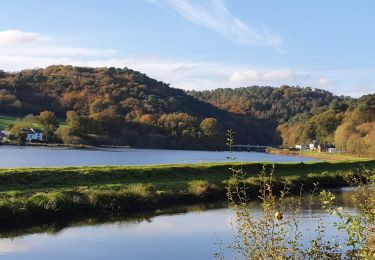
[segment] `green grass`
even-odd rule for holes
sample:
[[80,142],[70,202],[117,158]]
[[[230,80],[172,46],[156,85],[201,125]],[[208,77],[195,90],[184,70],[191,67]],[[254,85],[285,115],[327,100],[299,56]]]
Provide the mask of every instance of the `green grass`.
[[[76,213],[102,211],[127,212],[154,208],[161,205],[167,205],[184,201],[193,201],[201,202],[214,197],[225,199],[225,188],[231,176],[229,168],[233,165],[226,163],[207,163],[200,164],[159,165],[151,166],[118,166],[84,167],[32,168],[0,169],[0,220],[15,220],[21,218],[37,218],[41,216],[52,216]],[[286,183],[294,191],[298,192],[302,183],[306,189],[312,188],[314,183],[319,183],[320,188],[346,186],[350,177],[361,175],[363,168],[374,170],[375,166],[375,160],[359,161],[303,163],[283,163],[275,164],[275,188],[282,188]],[[259,173],[264,166],[264,163],[234,163],[235,168],[242,167],[246,174],[246,182],[250,191],[255,197],[258,190]],[[272,166],[267,164],[269,172]]]
[[357,155],[347,154],[331,153],[325,152],[321,152],[309,150],[291,151],[293,150],[285,149],[274,148],[270,148],[266,151],[273,154],[281,154],[294,155],[308,157],[318,159],[324,161],[336,162],[345,161],[365,161],[372,160],[375,158],[370,158]]
[[[13,123],[18,119],[23,118],[18,116],[12,115],[10,115],[0,114],[0,130],[3,130],[8,126]],[[61,126],[65,126],[66,124],[65,118],[57,118]],[[35,124],[35,127],[41,127],[37,124]]]
[[18,117],[14,116],[6,115],[0,115],[0,130],[4,130],[7,126],[13,123],[17,120]]

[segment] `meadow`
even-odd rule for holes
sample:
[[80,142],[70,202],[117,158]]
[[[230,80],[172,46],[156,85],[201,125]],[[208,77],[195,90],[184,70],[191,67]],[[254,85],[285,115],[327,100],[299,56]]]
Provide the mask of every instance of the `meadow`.
[[13,123],[17,120],[17,117],[16,116],[4,115],[0,115],[0,130],[3,130],[8,126]]
[[137,166],[70,167],[48,168],[28,168],[0,169],[0,220],[7,222],[16,222],[20,220],[26,220],[63,217],[69,215],[105,214],[110,215],[149,210],[178,203],[206,202],[213,200],[226,200],[226,187],[233,184],[231,168],[242,169],[246,174],[244,179],[249,195],[256,199],[258,195],[260,177],[259,172],[265,167],[269,173],[274,167],[273,185],[276,190],[283,190],[286,186],[291,194],[300,192],[301,187],[307,191],[317,186],[321,188],[339,187],[353,185],[350,181],[354,177],[365,178],[365,171],[375,168],[375,160],[346,161],[307,163],[281,163],[272,165],[263,163],[219,163]]

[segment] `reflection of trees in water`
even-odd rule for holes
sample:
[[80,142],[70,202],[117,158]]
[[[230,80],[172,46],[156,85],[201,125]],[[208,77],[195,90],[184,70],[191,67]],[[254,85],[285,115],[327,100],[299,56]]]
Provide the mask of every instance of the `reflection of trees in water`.
[[227,206],[227,202],[221,202],[207,203],[188,205],[177,205],[136,214],[111,216],[105,215],[107,214],[85,217],[71,217],[52,221],[50,220],[37,220],[30,222],[17,223],[17,225],[4,227],[4,226],[0,227],[0,239],[7,238],[12,238],[34,234],[40,233],[44,233],[52,235],[55,235],[67,228],[73,228],[89,226],[94,226],[115,223],[127,225],[128,224],[138,224],[145,221],[152,222],[154,217],[165,215],[184,214],[191,212],[201,212],[209,210],[223,208]]
[[[52,221],[50,220],[42,220],[31,222],[18,223],[14,226],[2,227],[0,229],[0,238],[11,238],[39,233],[44,233],[54,235],[67,228],[101,225],[114,223],[123,224],[138,224],[145,221],[152,222],[153,218],[158,216],[165,215],[183,214],[195,212],[202,212],[215,209],[223,208],[227,206],[227,202],[204,203],[187,205],[177,205],[136,214],[112,216],[109,216],[105,214],[87,217],[71,217]],[[353,191],[346,189],[342,191],[338,190],[333,190],[336,196],[336,204],[350,210],[354,209],[353,203],[351,197],[353,195]],[[303,211],[308,211],[318,213],[322,213],[319,196],[305,196],[303,197],[301,206]],[[249,205],[255,212],[260,211],[262,206],[258,200],[254,200],[249,203]],[[285,198],[285,203],[292,203],[296,196],[290,196]]]

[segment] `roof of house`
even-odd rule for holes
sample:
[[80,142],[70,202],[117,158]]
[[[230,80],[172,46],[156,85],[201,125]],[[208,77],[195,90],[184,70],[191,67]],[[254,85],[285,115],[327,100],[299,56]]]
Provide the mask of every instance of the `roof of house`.
[[31,128],[28,133],[31,134],[42,133],[42,131],[40,129],[36,128]]
[[1,130],[0,133],[3,135],[8,136],[12,133],[9,131],[5,130]]

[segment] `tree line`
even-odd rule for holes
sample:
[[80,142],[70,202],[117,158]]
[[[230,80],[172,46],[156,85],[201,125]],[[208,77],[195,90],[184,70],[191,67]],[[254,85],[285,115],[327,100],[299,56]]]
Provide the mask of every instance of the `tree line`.
[[41,69],[25,70],[13,73],[0,71],[0,114],[15,115],[22,118],[7,128],[14,132],[13,139],[21,141],[25,139],[25,130],[35,125],[42,129],[48,142],[57,142],[71,144],[110,145],[125,145],[150,148],[209,149],[225,149],[225,133],[228,128],[236,131],[236,142],[243,144],[278,145],[293,146],[297,144],[307,144],[315,139],[323,144],[334,144],[346,152],[369,155],[373,154],[374,134],[374,95],[367,95],[358,99],[334,95],[328,91],[308,87],[290,86],[273,87],[265,86],[255,86],[233,89],[227,88],[208,91],[185,91],[171,87],[167,84],[153,79],[142,73],[126,68],[96,68],[65,66],[58,65]]
[[8,127],[15,133],[14,138],[20,141],[24,139],[25,129],[38,123],[43,113],[51,113],[63,123],[58,126],[42,126],[44,132],[48,132],[48,141],[75,144],[106,145],[125,145],[151,148],[222,149],[226,148],[224,134],[227,129],[234,129],[238,134],[238,140],[245,143],[265,144],[278,142],[275,128],[268,121],[246,118],[218,108],[196,98],[179,89],[172,88],[167,84],[153,79],[142,73],[125,68],[92,68],[68,66],[50,66],[44,69],[24,70],[16,73],[0,72],[0,113],[15,115],[23,119]]
[[369,156],[375,156],[375,99],[374,94],[366,95],[357,99],[343,96],[336,96],[326,90],[289,86],[282,86],[278,88],[266,86],[252,86],[234,89],[226,88],[203,91],[189,91],[190,95],[207,102],[217,107],[249,118],[264,119],[276,123],[277,131],[282,145],[292,147],[298,144],[307,146],[310,142],[315,141],[323,145],[334,145],[341,151]]
[[375,157],[375,94],[371,94],[363,96],[356,101],[356,105],[351,109],[341,110],[334,107],[324,112],[296,122],[285,123],[278,126],[278,130],[285,146],[293,146],[296,144],[306,145],[313,140],[317,140],[322,144],[333,144],[339,149],[344,152]]

